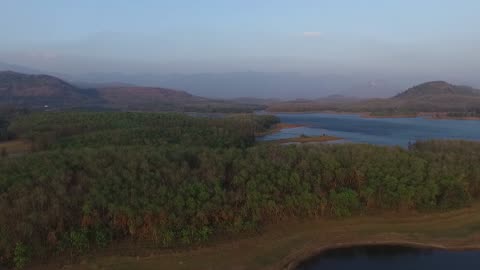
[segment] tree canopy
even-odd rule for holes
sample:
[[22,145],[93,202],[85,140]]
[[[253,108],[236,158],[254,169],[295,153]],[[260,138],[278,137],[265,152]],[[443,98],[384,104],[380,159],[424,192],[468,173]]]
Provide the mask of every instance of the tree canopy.
[[187,245],[207,241],[216,235],[258,230],[265,225],[292,218],[325,217],[341,217],[381,210],[402,211],[422,211],[463,207],[480,196],[480,143],[457,141],[436,141],[418,142],[408,149],[367,145],[347,145],[287,146],[268,144],[255,144],[254,133],[260,129],[267,129],[279,120],[274,117],[243,115],[218,119],[188,117],[182,114],[132,113],[73,113],[43,113],[17,117],[8,128],[15,136],[33,141],[33,153],[27,155],[0,160],[0,260],[5,264],[13,264],[17,253],[24,254],[26,247],[32,255],[42,257],[58,252],[82,253],[94,247],[106,247],[112,240],[135,239],[151,241],[160,247]]

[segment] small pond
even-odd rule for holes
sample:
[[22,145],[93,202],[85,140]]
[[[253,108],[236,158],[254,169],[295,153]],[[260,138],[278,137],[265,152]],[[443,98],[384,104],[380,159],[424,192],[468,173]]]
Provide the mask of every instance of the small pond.
[[331,249],[324,252],[303,262],[297,269],[300,270],[347,270],[357,269],[380,270],[418,270],[476,270],[480,269],[480,251],[452,251],[424,248],[416,248],[403,246],[387,245],[374,245],[372,246],[361,246]]

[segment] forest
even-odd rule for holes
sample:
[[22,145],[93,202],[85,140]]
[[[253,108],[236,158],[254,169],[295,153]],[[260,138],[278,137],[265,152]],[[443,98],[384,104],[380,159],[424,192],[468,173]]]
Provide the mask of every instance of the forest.
[[276,117],[244,114],[217,118],[195,117],[173,113],[95,112],[54,112],[50,113],[29,113],[18,115],[9,121],[7,132],[9,138],[31,141],[31,154],[0,158],[0,264],[20,268],[33,259],[47,259],[53,256],[76,256],[106,247],[115,242],[133,240],[150,241],[160,248],[185,247],[206,243],[214,238],[261,231],[265,225],[278,223],[289,219],[336,218],[393,211],[411,212],[444,210],[464,207],[480,197],[480,143],[461,141],[425,141],[412,144],[408,149],[355,144],[335,145],[285,145],[255,143],[255,133],[267,130],[279,121]]

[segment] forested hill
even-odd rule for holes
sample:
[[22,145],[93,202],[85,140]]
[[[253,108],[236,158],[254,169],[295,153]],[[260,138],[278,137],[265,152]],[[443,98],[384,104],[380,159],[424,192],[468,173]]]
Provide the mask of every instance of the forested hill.
[[208,112],[249,112],[265,108],[264,105],[212,99],[195,96],[184,91],[154,87],[118,86],[101,87],[89,89],[81,89],[55,77],[44,75],[29,75],[8,71],[0,72],[0,106],[9,106],[39,110],[62,110],[74,108],[101,110],[156,111]]
[[21,156],[0,158],[0,263],[9,266],[23,266],[32,258],[48,258],[54,254],[67,257],[73,257],[107,247],[113,242],[131,240],[150,243],[158,248],[187,247],[223,236],[233,237],[243,232],[257,232],[269,224],[279,223],[288,219],[336,217],[392,211],[413,212],[464,207],[480,197],[480,142],[447,141],[420,142],[407,149],[366,145],[353,145],[285,146],[269,144],[255,144],[254,132],[264,131],[279,120],[271,116],[240,115],[218,119],[196,118],[182,114],[164,113],[77,112],[63,113],[48,113],[23,114],[13,119],[8,131],[19,140],[32,142],[31,153]]
[[8,71],[2,71],[0,74],[0,104],[16,105],[16,106],[33,108],[49,106],[55,107],[82,106],[89,104],[101,103],[102,101],[96,90],[80,89],[64,81],[52,76],[44,75],[30,75]]
[[480,115],[480,90],[475,89],[467,86],[457,86],[441,81],[433,81],[424,83],[410,88],[393,97],[383,99],[379,98],[358,100],[353,99],[349,100],[338,100],[334,102],[326,98],[322,99],[284,102],[270,104],[268,110],[273,111],[324,111],[329,110],[347,112],[366,112],[389,115],[403,115],[407,114],[412,115],[422,112],[434,112],[457,113],[473,116]]
[[441,96],[445,96],[449,98],[464,97],[469,98],[480,98],[480,90],[467,86],[461,86],[453,85],[443,81],[434,81],[421,84],[413,87],[393,97],[393,99],[411,99],[422,98],[432,98]]
[[97,89],[103,99],[107,102],[109,107],[119,109],[123,109],[147,111],[176,111],[199,112],[249,112],[265,108],[261,104],[257,104],[244,102],[240,103],[239,102],[210,99],[192,95],[185,91],[154,87],[147,87],[129,86],[127,87],[106,87]]

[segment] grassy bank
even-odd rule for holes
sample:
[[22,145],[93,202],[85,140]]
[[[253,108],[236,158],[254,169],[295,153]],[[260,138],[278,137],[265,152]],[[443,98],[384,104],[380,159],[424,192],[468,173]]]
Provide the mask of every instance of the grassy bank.
[[[316,254],[325,248],[343,245],[382,243],[399,243],[415,245],[424,245],[456,249],[480,247],[480,203],[475,203],[472,207],[454,211],[425,214],[407,214],[389,213],[380,215],[356,217],[344,219],[320,219],[311,221],[285,222],[278,225],[266,227],[263,233],[236,241],[228,240],[220,241],[210,246],[193,248],[189,250],[168,250],[160,251],[152,249],[138,249],[129,256],[116,256],[112,254],[126,253],[130,252],[120,246],[114,247],[97,255],[81,259],[82,263],[74,265],[69,265],[68,269],[78,270],[83,269],[137,269],[141,270],[160,269],[193,269],[252,269],[293,269],[297,262],[312,255]],[[33,269],[61,269],[61,265],[49,264]]]

